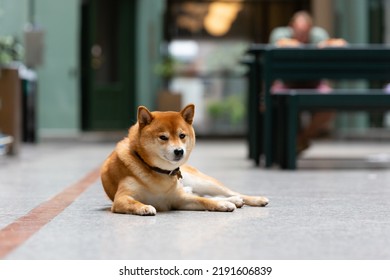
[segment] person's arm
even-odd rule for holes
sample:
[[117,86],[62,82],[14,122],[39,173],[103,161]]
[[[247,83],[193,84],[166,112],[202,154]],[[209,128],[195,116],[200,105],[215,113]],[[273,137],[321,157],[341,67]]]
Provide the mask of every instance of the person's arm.
[[269,43],[275,45],[279,47],[295,47],[301,45],[301,44],[298,40],[290,38],[292,37],[292,32],[290,28],[288,27],[279,27],[277,28],[276,28],[272,31],[270,36]]
[[325,41],[329,39],[330,37],[327,31],[324,29],[316,26],[312,28],[310,32],[310,43],[316,45],[323,41]]
[[316,45],[320,48],[329,47],[344,47],[348,45],[347,41],[341,38],[332,38],[322,41]]

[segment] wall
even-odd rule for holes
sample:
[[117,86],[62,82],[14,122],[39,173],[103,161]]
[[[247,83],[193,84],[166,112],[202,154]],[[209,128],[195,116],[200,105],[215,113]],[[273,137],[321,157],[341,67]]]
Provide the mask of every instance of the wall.
[[2,0],[0,3],[0,36],[10,35],[15,36],[20,40],[22,40],[23,30],[27,21],[27,0]]
[[[369,36],[368,32],[369,28],[369,13],[368,0],[333,0],[335,8],[336,24],[336,37],[340,37],[345,39],[352,44],[365,44],[369,42]],[[359,133],[364,132],[369,125],[369,121],[368,114],[364,112],[349,112],[345,113],[341,112],[336,117],[335,125],[338,129],[341,135],[350,131]],[[355,81],[354,86],[360,86],[364,87],[366,85],[363,81],[361,84]]]
[[163,15],[165,7],[165,1],[145,0],[137,2],[137,32],[137,40],[136,38],[137,46],[136,62],[137,68],[137,84],[136,101],[137,105],[143,105],[148,107],[151,109],[155,109],[156,105],[156,98],[160,83],[154,72],[154,68],[160,57],[159,55],[160,43],[162,39],[163,21]]
[[44,29],[45,33],[45,46],[44,65],[38,69],[39,85],[38,113],[39,135],[43,137],[58,136],[76,136],[80,130],[80,106],[78,73],[79,69],[79,49],[78,36],[80,27],[79,12],[80,0],[69,0],[65,1],[57,0],[36,0],[35,15],[36,23]]
[[334,37],[334,5],[333,1],[313,0],[311,2],[312,11],[311,9],[311,11],[315,22],[314,23],[319,26],[323,28],[328,32],[330,37]]
[[390,1],[384,1],[384,20],[385,18],[384,26],[384,32],[383,36],[386,44],[390,44]]
[[336,20],[336,36],[346,39],[349,43],[360,44],[368,43],[369,38],[368,33],[369,27],[368,10],[369,12],[368,1],[370,0],[333,0],[335,8]]

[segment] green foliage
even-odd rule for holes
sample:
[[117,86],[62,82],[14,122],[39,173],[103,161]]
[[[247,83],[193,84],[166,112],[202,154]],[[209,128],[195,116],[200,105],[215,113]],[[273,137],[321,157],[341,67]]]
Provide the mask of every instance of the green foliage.
[[230,123],[234,125],[240,123],[244,119],[245,113],[245,107],[243,102],[240,97],[236,95],[233,95],[221,101],[211,102],[208,106],[208,111],[211,117],[215,119],[220,119],[227,118],[230,122]]
[[22,46],[14,37],[10,36],[5,36],[7,37],[0,37],[0,65],[6,65],[14,61],[20,61],[22,60],[24,51]]
[[163,58],[161,62],[155,65],[155,73],[161,77],[166,78],[171,78],[174,74],[175,72],[176,62],[171,56],[167,56]]

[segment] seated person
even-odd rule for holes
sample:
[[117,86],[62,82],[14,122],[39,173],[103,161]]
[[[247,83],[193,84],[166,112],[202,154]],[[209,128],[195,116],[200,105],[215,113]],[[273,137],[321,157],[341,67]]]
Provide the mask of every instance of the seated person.
[[[298,47],[305,44],[308,44],[320,47],[338,47],[346,45],[346,41],[342,39],[331,39],[325,29],[313,25],[312,17],[305,11],[299,11],[294,14],[290,21],[289,26],[275,28],[271,33],[269,42],[279,47]],[[297,143],[297,151],[298,153],[309,147],[310,140],[317,137],[323,133],[329,131],[329,126],[334,117],[334,112],[318,112],[313,115],[309,124],[298,134]],[[278,80],[273,83],[272,90],[273,94],[294,88],[315,88],[321,93],[329,93],[331,88],[326,80],[317,81],[291,82],[286,82]]]

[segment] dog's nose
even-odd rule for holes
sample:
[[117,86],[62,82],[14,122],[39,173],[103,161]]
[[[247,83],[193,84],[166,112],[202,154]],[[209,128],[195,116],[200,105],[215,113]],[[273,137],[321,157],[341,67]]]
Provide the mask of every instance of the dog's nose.
[[175,148],[174,153],[177,158],[181,158],[183,156],[184,152],[184,150],[182,149],[176,149]]

